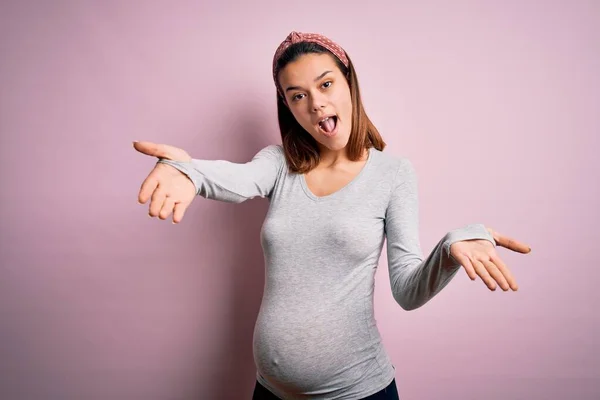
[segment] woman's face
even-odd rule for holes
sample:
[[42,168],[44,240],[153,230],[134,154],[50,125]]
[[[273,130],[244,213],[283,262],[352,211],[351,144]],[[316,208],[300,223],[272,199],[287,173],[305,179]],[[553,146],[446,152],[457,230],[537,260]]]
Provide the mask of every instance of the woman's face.
[[279,74],[279,82],[290,110],[297,121],[321,146],[334,151],[343,149],[348,142],[351,130],[352,118],[352,106],[350,90],[347,80],[338,67],[333,57],[328,54],[316,54],[312,53],[303,55],[295,61],[288,64]]

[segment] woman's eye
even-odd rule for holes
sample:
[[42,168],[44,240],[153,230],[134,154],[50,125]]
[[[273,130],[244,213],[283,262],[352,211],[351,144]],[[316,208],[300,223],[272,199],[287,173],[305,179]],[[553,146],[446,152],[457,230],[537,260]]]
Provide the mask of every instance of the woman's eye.
[[[293,96],[292,97],[292,101],[298,101],[302,99],[304,95],[305,94],[300,93]],[[320,85],[324,88],[329,88],[334,83],[331,81],[327,81]]]

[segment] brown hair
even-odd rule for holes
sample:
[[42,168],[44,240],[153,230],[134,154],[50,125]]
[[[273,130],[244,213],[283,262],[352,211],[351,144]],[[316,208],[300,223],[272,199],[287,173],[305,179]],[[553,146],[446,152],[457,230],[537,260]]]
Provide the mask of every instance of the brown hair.
[[[352,107],[352,126],[347,148],[348,158],[353,161],[359,160],[365,150],[374,147],[378,150],[383,150],[386,145],[378,131],[367,115],[361,99],[357,75],[350,57],[348,57],[349,64],[348,68],[334,55],[323,47],[315,43],[301,42],[290,46],[277,61],[277,67],[280,72],[288,64],[303,55],[311,53],[328,54],[335,60],[338,67],[346,78],[350,88]],[[307,173],[318,165],[320,158],[319,148],[315,139],[298,123],[288,107],[283,97],[277,92],[278,120],[285,156],[289,166],[290,172]]]

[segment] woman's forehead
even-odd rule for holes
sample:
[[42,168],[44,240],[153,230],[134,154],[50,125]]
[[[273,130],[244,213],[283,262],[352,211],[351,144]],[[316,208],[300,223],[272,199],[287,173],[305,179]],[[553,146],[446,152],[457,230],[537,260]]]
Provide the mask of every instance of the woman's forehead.
[[333,73],[338,72],[339,70],[337,65],[333,58],[327,54],[316,54],[312,53],[303,55],[296,60],[288,64],[285,68],[281,70],[280,77],[280,81],[303,80],[307,79],[311,80],[318,79],[324,72],[329,71]]

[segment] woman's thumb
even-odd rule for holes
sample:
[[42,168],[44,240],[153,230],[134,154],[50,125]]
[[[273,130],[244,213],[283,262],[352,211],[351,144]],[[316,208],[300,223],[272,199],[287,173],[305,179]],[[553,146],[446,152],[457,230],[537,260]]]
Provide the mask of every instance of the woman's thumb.
[[191,160],[191,158],[188,153],[184,150],[179,148],[164,144],[159,144],[151,142],[143,141],[134,141],[133,146],[137,151],[143,154],[160,158],[176,161],[180,161],[187,162]]

